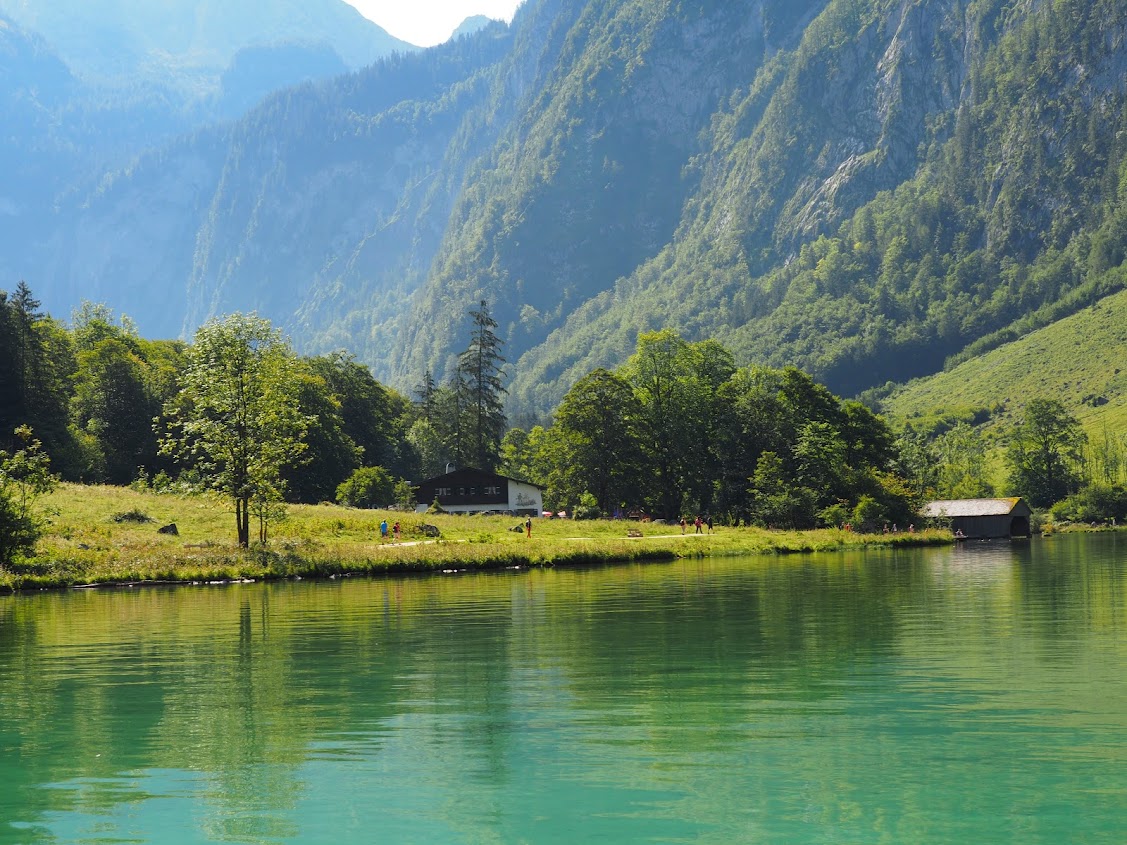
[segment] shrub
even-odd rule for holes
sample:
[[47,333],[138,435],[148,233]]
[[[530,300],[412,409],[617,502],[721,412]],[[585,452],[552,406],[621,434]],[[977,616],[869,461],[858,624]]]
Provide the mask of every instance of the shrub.
[[0,450],[0,566],[7,566],[13,563],[17,556],[25,554],[33,549],[42,529],[43,522],[35,507],[36,501],[54,488],[58,478],[49,472],[49,458],[41,449],[40,441],[34,438],[29,426],[20,426],[15,433],[24,446],[13,454]]
[[1054,519],[1060,521],[1081,523],[1104,522],[1113,519],[1120,522],[1127,518],[1127,489],[1120,485],[1091,485],[1053,505],[1051,512]]
[[580,495],[578,503],[574,510],[574,518],[578,520],[595,519],[599,518],[601,514],[596,497],[587,491]]
[[854,508],[852,520],[855,529],[868,532],[876,531],[882,523],[887,522],[888,518],[887,511],[881,503],[869,495],[862,495]]
[[393,501],[396,486],[395,481],[389,473],[381,467],[362,467],[354,471],[349,478],[338,486],[336,493],[336,502],[344,506],[363,508],[385,507]]

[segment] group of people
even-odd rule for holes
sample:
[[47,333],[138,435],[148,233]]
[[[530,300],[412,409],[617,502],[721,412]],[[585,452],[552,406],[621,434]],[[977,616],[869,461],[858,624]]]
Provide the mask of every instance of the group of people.
[[[389,530],[388,522],[385,518],[380,525],[380,531],[381,539],[385,540],[388,538]],[[401,530],[400,523],[396,521],[391,530],[393,533],[394,541],[399,543]]]
[[[693,522],[695,529],[695,533],[703,533],[703,527],[707,525],[708,533],[712,533],[713,529],[713,520],[711,515],[703,519],[698,513]],[[682,531],[682,535],[686,533],[688,523],[685,517],[682,516],[679,523]]]

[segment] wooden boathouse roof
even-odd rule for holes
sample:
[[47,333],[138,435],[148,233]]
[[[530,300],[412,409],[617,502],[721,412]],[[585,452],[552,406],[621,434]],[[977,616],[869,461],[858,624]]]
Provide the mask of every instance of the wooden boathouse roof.
[[994,498],[932,501],[926,504],[921,512],[924,516],[933,518],[998,516],[1011,515],[1017,508],[1029,514],[1029,509],[1021,497],[1008,497],[1006,498]]

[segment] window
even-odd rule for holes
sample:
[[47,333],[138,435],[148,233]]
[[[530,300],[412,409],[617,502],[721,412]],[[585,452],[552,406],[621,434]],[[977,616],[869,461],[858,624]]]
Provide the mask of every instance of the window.
[[437,487],[435,493],[436,491],[436,496],[449,496],[452,488],[446,487]]
[[471,496],[475,496],[476,494],[476,487],[471,486],[469,489],[469,495]]
[[497,486],[485,486],[484,489],[484,494],[490,496],[495,496],[500,494],[500,488]]

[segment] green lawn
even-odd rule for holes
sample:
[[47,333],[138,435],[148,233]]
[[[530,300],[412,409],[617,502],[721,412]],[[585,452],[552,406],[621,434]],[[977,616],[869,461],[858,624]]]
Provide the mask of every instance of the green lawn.
[[[318,577],[375,572],[564,565],[626,560],[669,560],[675,557],[803,552],[869,545],[950,543],[945,532],[869,536],[834,530],[787,532],[717,526],[713,534],[681,534],[680,527],[606,520],[584,521],[534,519],[531,539],[515,529],[523,524],[516,517],[421,515],[323,505],[290,507],[287,519],[272,526],[266,549],[239,550],[234,540],[234,517],[224,503],[211,497],[152,493],[123,488],[64,484],[46,500],[52,520],[34,558],[0,574],[0,588],[9,590],[100,583]],[[379,538],[379,522],[401,520],[401,543]],[[439,539],[427,538],[419,528],[425,523],[439,528]],[[175,522],[178,535],[159,534],[157,528]],[[124,513],[152,520],[119,519]],[[640,531],[641,537],[627,537],[629,530]]]

